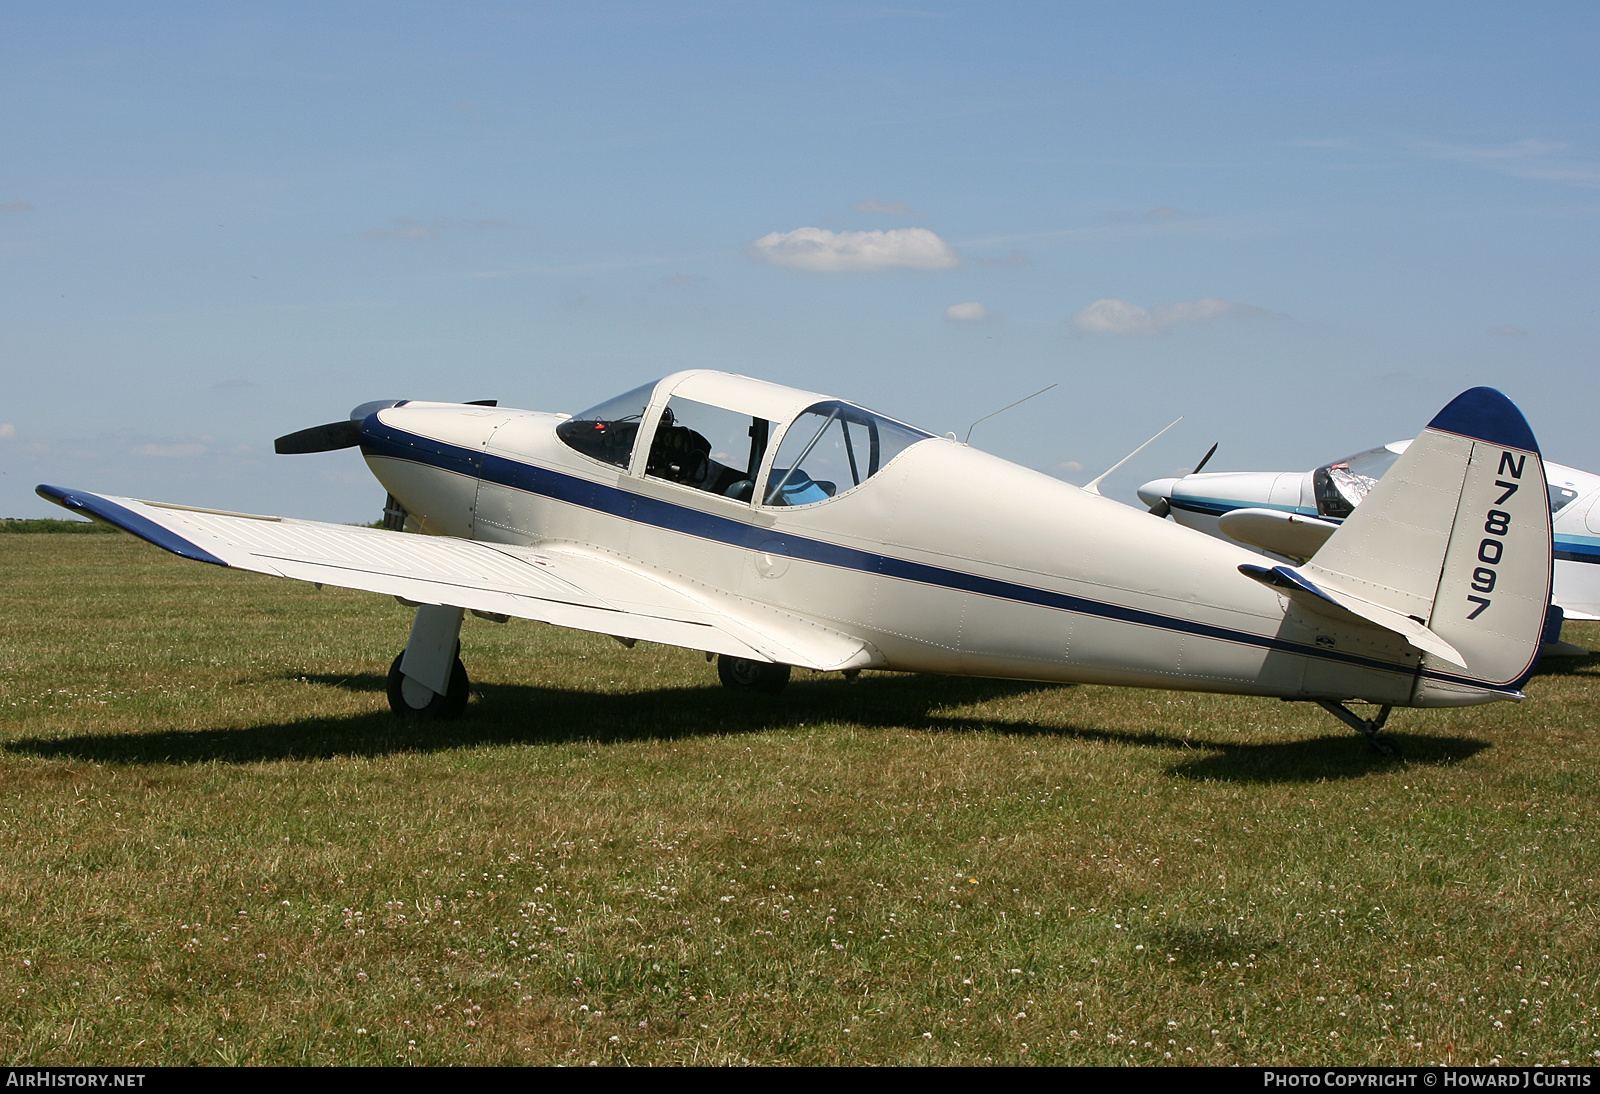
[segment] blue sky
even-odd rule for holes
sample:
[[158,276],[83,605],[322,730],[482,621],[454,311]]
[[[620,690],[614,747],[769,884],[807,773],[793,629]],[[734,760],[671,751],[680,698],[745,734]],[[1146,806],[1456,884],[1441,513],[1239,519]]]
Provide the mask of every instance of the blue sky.
[[1118,498],[1222,443],[1211,470],[1296,469],[1415,432],[1460,389],[1488,382],[1521,404],[1550,459],[1600,472],[1594,404],[1600,249],[1600,9],[1590,5],[1347,5],[935,4],[904,8],[822,4],[11,5],[0,49],[0,516],[55,515],[31,490],[36,483],[350,522],[375,518],[383,496],[354,452],[276,458],[271,440],[375,398],[499,399],[509,405],[573,412],[680,367],[717,367],[844,396],[942,433],[1051,383],[1060,387],[977,428],[974,445],[1081,483],[1182,413],[1187,419],[1106,483]]

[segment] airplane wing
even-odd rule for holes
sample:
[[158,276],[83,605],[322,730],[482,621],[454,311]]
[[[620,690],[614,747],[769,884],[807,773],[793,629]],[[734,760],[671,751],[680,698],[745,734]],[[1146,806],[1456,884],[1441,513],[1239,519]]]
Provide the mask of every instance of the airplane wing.
[[866,667],[879,658],[866,642],[756,603],[701,593],[633,565],[577,547],[555,544],[536,548],[205,509],[42,486],[37,492],[47,500],[113,525],[184,558],[276,576],[392,595],[406,600],[538,620],[565,627],[820,670]]

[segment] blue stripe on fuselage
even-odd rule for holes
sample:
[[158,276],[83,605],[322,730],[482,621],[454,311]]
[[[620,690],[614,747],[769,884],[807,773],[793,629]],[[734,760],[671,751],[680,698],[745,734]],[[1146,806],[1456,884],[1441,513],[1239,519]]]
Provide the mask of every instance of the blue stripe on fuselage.
[[[925,564],[760,527],[490,453],[477,453],[459,446],[400,431],[375,420],[375,415],[363,423],[362,449],[365,454],[409,461],[453,471],[470,466],[487,482],[560,501],[627,520],[747,550],[758,550],[804,561],[1113,620],[1406,675],[1415,675],[1418,669],[1295,642]],[[1515,689],[1426,669],[1422,675],[1515,695]]]
[[1591,564],[1600,564],[1600,541],[1593,538],[1557,534],[1554,538],[1554,555],[1555,559]]

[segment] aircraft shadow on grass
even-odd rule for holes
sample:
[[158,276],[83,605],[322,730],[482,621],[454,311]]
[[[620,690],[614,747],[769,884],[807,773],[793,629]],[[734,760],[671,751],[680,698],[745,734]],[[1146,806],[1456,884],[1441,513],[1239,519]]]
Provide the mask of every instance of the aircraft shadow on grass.
[[1590,652],[1582,656],[1574,657],[1547,657],[1540,660],[1536,667],[1533,679],[1537,680],[1545,677],[1600,676],[1600,652]]
[[[1346,733],[1308,739],[1251,743],[1228,739],[1226,731],[1203,737],[975,717],[949,713],[952,708],[1072,686],[922,675],[869,676],[847,686],[836,679],[798,680],[778,698],[732,694],[717,686],[614,693],[475,682],[467,717],[457,721],[404,721],[385,711],[240,728],[26,738],[6,743],[5,751],[45,758],[135,764],[248,763],[428,752],[487,745],[528,745],[584,742],[607,744],[751,733],[829,722],[848,722],[875,729],[904,728],[933,733],[977,733],[1070,740],[1174,751],[1187,757],[1167,768],[1170,776],[1201,781],[1285,783],[1358,778],[1401,765],[1369,755],[1360,740]],[[1398,733],[1406,764],[1438,766],[1459,763],[1490,745],[1478,739]],[[377,674],[339,675],[294,674],[293,680],[362,693],[384,693],[387,679]]]

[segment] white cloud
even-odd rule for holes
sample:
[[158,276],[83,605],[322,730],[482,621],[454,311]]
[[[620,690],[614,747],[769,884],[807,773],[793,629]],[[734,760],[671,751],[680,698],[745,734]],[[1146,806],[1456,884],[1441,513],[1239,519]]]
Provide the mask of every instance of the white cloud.
[[952,305],[946,309],[944,315],[946,319],[959,322],[979,322],[990,318],[992,313],[980,302],[973,301]]
[[871,199],[856,203],[851,207],[854,211],[864,213],[911,217],[921,216],[905,201],[881,202]]
[[1560,183],[1600,190],[1600,164],[1574,155],[1572,144],[1565,142],[1529,138],[1493,145],[1465,145],[1433,140],[1408,140],[1368,143],[1345,140],[1305,140],[1290,142],[1293,146],[1378,155],[1399,151],[1406,154],[1462,164],[1523,179]]
[[1528,139],[1497,147],[1472,147],[1429,141],[1422,142],[1422,150],[1439,157],[1464,161],[1496,163],[1531,159],[1566,150],[1568,144]]
[[1085,465],[1075,460],[1067,460],[1044,469],[1046,473],[1055,478],[1081,486],[1087,477],[1085,473]]
[[14,423],[8,422],[0,423],[0,439],[14,439],[16,436],[16,429]]
[[804,227],[788,232],[773,232],[751,243],[748,248],[753,257],[776,265],[817,273],[883,270],[897,268],[928,270],[947,269],[959,264],[959,256],[949,244],[928,229],[910,228],[882,231],[834,231],[812,227]]
[[1531,139],[1525,139],[1505,145],[1489,147],[1473,147],[1434,142],[1421,142],[1420,149],[1424,154],[1437,158],[1476,165],[1520,178],[1564,183],[1591,188],[1600,188],[1600,167],[1592,163],[1561,157],[1569,148],[1569,144]]
[[1196,301],[1157,305],[1147,308],[1119,299],[1100,299],[1072,316],[1071,325],[1080,333],[1142,337],[1157,335],[1180,323],[1201,323],[1228,316],[1247,317],[1266,315],[1263,309],[1211,297]]

